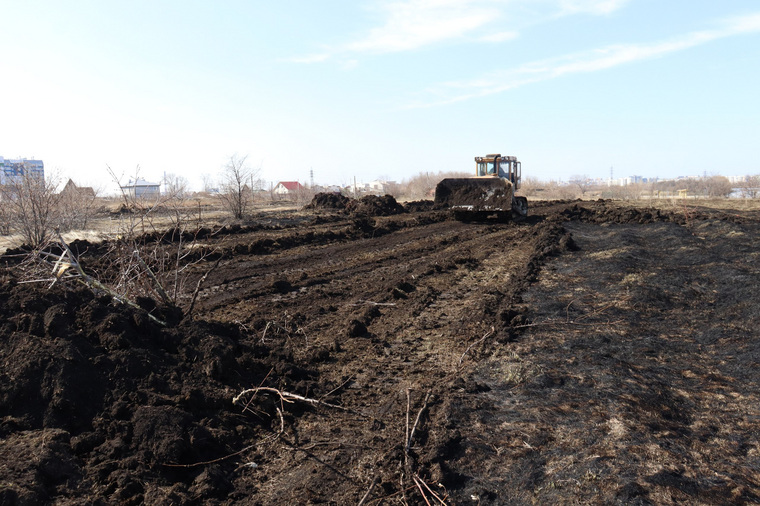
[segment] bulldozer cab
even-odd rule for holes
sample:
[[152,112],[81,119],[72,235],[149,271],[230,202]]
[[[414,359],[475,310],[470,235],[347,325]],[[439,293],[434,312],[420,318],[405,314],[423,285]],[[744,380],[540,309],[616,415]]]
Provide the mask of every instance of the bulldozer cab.
[[521,175],[521,163],[513,156],[502,156],[499,154],[491,154],[484,157],[475,157],[476,165],[476,176],[481,177],[491,176],[492,177],[497,177],[509,180],[513,184],[516,190],[518,188]]

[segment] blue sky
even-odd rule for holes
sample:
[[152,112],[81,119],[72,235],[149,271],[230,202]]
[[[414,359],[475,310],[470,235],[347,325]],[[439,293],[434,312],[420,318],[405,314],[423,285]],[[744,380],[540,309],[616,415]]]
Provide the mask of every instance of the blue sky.
[[245,155],[266,181],[308,180],[311,169],[316,183],[341,184],[383,177],[399,181],[423,171],[473,170],[473,156],[496,152],[515,155],[523,162],[523,175],[563,181],[578,173],[596,177],[639,175],[662,178],[706,174],[760,174],[757,148],[760,131],[760,3],[747,0],[508,0],[218,1],[0,1],[3,35],[0,39],[0,156],[43,159],[47,170],[107,189],[111,185],[107,167],[130,176],[139,165],[141,177],[159,181],[164,172],[183,175],[198,188],[204,173],[215,178],[230,155]]

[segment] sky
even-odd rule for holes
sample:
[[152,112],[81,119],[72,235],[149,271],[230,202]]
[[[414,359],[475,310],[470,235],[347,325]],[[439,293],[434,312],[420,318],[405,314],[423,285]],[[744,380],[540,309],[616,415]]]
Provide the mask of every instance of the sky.
[[107,191],[116,188],[111,172],[124,183],[135,175],[158,183],[165,173],[183,176],[198,190],[204,180],[217,180],[231,156],[242,157],[265,181],[298,181],[319,184],[347,184],[381,179],[402,181],[422,172],[474,171],[473,157],[495,152],[519,158],[524,177],[562,181],[578,175],[600,178],[760,174],[760,4],[755,0],[337,0],[310,1],[80,0],[0,0],[0,156],[43,159],[47,173]]

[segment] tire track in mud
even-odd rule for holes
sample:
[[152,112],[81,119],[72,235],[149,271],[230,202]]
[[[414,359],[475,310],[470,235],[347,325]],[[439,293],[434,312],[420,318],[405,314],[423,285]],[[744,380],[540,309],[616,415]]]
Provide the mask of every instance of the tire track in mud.
[[[267,336],[267,340],[286,339],[285,347],[296,363],[310,370],[317,383],[293,383],[274,374],[268,381],[307,396],[323,394],[340,387],[331,400],[370,416],[373,428],[368,431],[367,420],[336,413],[304,412],[290,422],[289,433],[303,444],[337,440],[330,427],[340,427],[339,441],[347,441],[366,449],[349,458],[342,443],[314,454],[341,473],[325,473],[318,464],[300,464],[292,473],[268,474],[266,487],[274,495],[297,480],[300,494],[317,499],[319,487],[309,477],[332,481],[335,487],[345,487],[347,480],[364,480],[368,468],[385,483],[397,483],[401,456],[397,443],[403,438],[403,422],[407,389],[415,406],[427,390],[434,394],[430,410],[432,418],[454,391],[464,388],[459,376],[473,365],[471,361],[499,341],[510,339],[510,323],[520,291],[532,281],[546,257],[569,245],[563,229],[554,221],[537,218],[522,224],[467,224],[451,221],[403,229],[379,237],[317,247],[294,248],[266,257],[239,255],[214,274],[221,295],[213,294],[203,303],[203,317],[242,322],[256,336]],[[446,438],[434,428],[420,427],[417,437],[422,444],[430,437],[433,445],[425,451],[434,456]],[[276,337],[270,329],[289,326],[292,331]],[[411,459],[420,458],[424,447],[414,446]],[[290,465],[273,456],[279,469]]]

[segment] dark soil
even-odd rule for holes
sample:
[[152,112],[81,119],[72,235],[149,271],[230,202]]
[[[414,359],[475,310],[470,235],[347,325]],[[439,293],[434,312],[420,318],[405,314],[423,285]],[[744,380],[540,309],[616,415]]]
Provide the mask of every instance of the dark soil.
[[[757,339],[760,320],[760,213],[698,208],[666,210],[628,206],[614,202],[531,202],[529,218],[519,223],[460,223],[424,204],[402,207],[394,200],[372,197],[342,209],[322,205],[301,213],[262,217],[262,224],[206,233],[194,247],[216,252],[189,268],[188,287],[222,259],[206,280],[194,313],[168,329],[153,323],[145,311],[166,315],[158,304],[141,299],[142,310],[134,310],[76,285],[19,284],[14,264],[0,276],[0,504],[359,504],[438,504],[433,493],[448,504],[749,504],[760,503],[760,347]],[[82,263],[97,272],[108,245],[81,245]],[[171,247],[171,233],[154,239]]]
[[389,195],[379,196],[369,195],[356,200],[350,200],[345,209],[355,215],[374,216],[386,216],[404,213],[405,211],[404,206],[398,203],[393,196]]
[[351,199],[338,193],[318,193],[313,198],[311,202],[304,208],[309,209],[329,209],[334,210],[345,209]]

